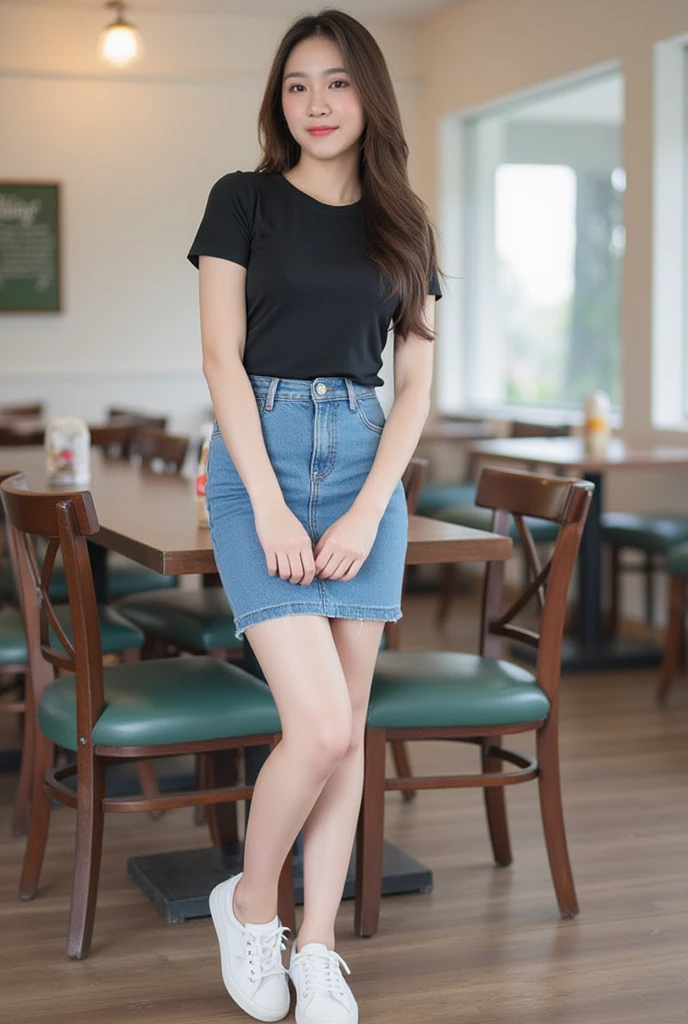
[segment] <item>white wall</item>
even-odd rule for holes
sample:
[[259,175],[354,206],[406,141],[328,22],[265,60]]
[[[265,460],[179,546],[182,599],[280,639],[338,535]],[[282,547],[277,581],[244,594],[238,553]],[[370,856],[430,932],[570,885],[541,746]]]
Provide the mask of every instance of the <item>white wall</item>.
[[[193,430],[205,417],[209,397],[201,373],[196,270],[184,259],[199,221],[211,183],[228,170],[253,168],[259,159],[256,119],[272,54],[288,22],[267,19],[177,16],[137,12],[136,23],[146,43],[146,60],[125,71],[105,70],[95,57],[98,34],[110,16],[99,4],[91,11],[0,5],[0,178],[57,180],[61,183],[64,308],[60,314],[3,314],[0,320],[0,403],[31,398],[46,398],[50,415],[71,412],[97,420],[111,401],[168,411],[174,429]],[[370,25],[393,71],[411,154],[411,175],[417,166],[419,85],[416,30],[393,24]]]

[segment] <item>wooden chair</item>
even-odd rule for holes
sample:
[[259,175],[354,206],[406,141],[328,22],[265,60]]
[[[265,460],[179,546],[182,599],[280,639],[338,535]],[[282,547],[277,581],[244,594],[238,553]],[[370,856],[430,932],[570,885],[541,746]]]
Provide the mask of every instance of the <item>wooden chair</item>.
[[187,454],[189,443],[189,438],[185,436],[177,436],[169,434],[163,429],[157,427],[141,426],[136,429],[133,445],[133,453],[140,458],[142,467],[158,472],[178,474],[181,470]]
[[[477,529],[489,529],[489,511],[479,508],[473,497],[435,510],[435,518]],[[456,592],[459,576],[459,566],[454,563],[448,563],[441,567],[440,592],[436,617],[437,626],[444,625],[448,616],[453,596]],[[553,425],[513,421],[510,426],[509,437],[514,438],[539,437],[554,437],[569,436],[571,427],[565,425]],[[549,523],[532,518],[527,524],[536,544],[551,544],[556,536],[556,529]],[[517,530],[512,525],[511,536],[516,545],[520,545],[521,538]],[[524,556],[523,569],[525,582],[528,577],[527,562]],[[477,474],[476,467],[477,461],[474,457],[471,462],[473,475]]]
[[[504,612],[504,562],[489,563],[486,570],[479,656],[450,652],[381,652],[378,658],[367,720],[365,781],[357,839],[357,881],[355,927],[361,936],[374,935],[378,927],[382,873],[384,800],[385,790],[483,787],[494,858],[501,866],[512,863],[503,787],[537,778],[547,853],[560,911],[565,918],[576,915],[578,907],[567,849],[560,790],[558,736],[561,647],[568,589],[593,491],[591,482],[488,469],[480,477],[477,504],[493,511],[493,532],[508,535],[510,516],[514,516],[532,576],[530,584]],[[478,774],[385,779],[385,749],[387,741],[449,739],[478,745],[482,770]],[[550,560],[543,568],[524,519],[529,515],[559,524],[558,537]],[[537,647],[535,674],[500,657],[502,637]],[[501,747],[502,735],[535,731],[538,759]],[[540,607],[539,631],[512,622],[533,598]],[[502,761],[514,765],[516,770],[502,772]]]
[[[106,417],[110,423],[119,423],[136,427],[151,427],[163,430],[167,428],[168,420],[167,416],[158,416],[147,414],[143,411],[116,406],[112,406],[107,409]],[[127,459],[131,457],[134,442],[124,449],[123,457]]]
[[44,411],[44,405],[41,401],[34,403],[28,403],[13,405],[4,405],[0,406],[0,417],[6,417],[19,418],[38,419],[42,418]]
[[[22,475],[5,480],[0,486],[8,527],[8,537],[18,569],[22,609],[31,665],[28,713],[33,716],[35,746],[30,826],[19,890],[20,899],[33,899],[39,882],[53,798],[77,810],[75,857],[67,952],[72,959],[84,959],[90,947],[96,903],[105,812],[135,812],[230,803],[250,797],[253,787],[241,785],[148,797],[105,797],[105,773],[108,762],[225,751],[241,746],[276,744],[281,734],[278,713],[267,686],[238,667],[205,657],[168,659],[103,668],[95,595],[85,539],[100,529],[90,492],[45,494],[27,492]],[[58,547],[62,552],[69,589],[74,642],[62,630],[46,591]],[[280,881],[279,913],[287,927],[294,927],[293,886],[290,856],[285,862]],[[53,769],[54,744],[78,751],[76,764]],[[32,536],[48,540],[48,554],[41,568],[34,555]],[[224,839],[216,816],[210,831],[217,845]],[[76,793],[63,782],[76,774]],[[56,667],[71,675],[55,679]],[[58,643],[51,646],[50,627]]]
[[685,668],[686,640],[686,616],[688,597],[688,541],[673,547],[667,554],[668,590],[668,621],[663,659],[657,683],[656,696],[658,702],[664,702],[672,686],[682,660]]

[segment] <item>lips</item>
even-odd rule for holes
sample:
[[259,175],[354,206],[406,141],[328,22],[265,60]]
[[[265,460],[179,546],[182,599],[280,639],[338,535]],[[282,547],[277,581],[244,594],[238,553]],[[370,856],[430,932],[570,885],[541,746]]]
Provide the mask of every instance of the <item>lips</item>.
[[329,135],[337,129],[333,127],[323,128],[318,128],[308,129],[310,134],[317,137],[322,136]]

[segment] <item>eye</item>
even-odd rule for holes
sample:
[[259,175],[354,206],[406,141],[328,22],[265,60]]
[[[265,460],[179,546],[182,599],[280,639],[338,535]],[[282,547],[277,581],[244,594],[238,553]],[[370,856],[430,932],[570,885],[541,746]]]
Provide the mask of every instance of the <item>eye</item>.
[[[348,82],[347,82],[343,80],[336,80],[330,84],[334,85],[339,84],[339,85],[348,86]],[[338,91],[342,91],[340,90],[335,90]]]
[[299,89],[304,87],[298,83],[295,84],[288,88],[288,92],[292,92],[294,89],[299,88]]

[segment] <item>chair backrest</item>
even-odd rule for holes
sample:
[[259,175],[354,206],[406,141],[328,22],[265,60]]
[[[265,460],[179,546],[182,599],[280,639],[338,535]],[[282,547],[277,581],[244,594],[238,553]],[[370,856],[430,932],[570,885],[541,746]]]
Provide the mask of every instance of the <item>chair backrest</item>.
[[170,435],[162,429],[152,427],[138,427],[136,433],[136,438],[133,446],[135,454],[140,457],[142,466],[146,469],[151,469],[158,472],[179,473],[185,460],[189,444],[189,437]]
[[0,416],[5,417],[37,419],[43,417],[44,405],[40,402],[35,403],[30,403],[14,405],[4,405],[0,406]]
[[[414,457],[410,461],[402,477],[402,482],[406,499],[408,515],[414,514],[416,509],[419,495],[428,471],[429,459],[421,457]],[[401,622],[386,622],[384,629],[386,639],[387,649],[391,650],[399,648],[401,640]],[[405,591],[408,566],[404,568],[402,584],[402,599]]]
[[[483,597],[481,636],[481,654],[497,658],[501,651],[501,637],[523,642],[538,648],[536,679],[556,710],[561,661],[561,648],[569,587],[594,488],[592,483],[576,479],[547,476],[533,473],[485,468],[480,477],[475,504],[494,510],[492,531],[508,537],[512,515],[519,534],[528,568],[529,584],[505,611],[504,579],[505,562],[491,562],[487,564]],[[559,532],[549,561],[543,567],[524,515],[559,523]],[[539,630],[516,625],[513,620],[534,599],[539,607]]]
[[121,459],[127,459],[139,428],[136,424],[123,422],[103,425],[89,426],[92,446],[102,448],[104,453],[108,458]]
[[513,421],[510,426],[510,437],[515,438],[542,437],[542,438],[553,437],[569,436],[571,432],[570,426],[561,424],[557,425],[551,425],[539,423],[532,423],[520,421]]
[[124,420],[131,423],[135,423],[140,426],[150,426],[165,430],[169,419],[165,416],[157,416],[138,410],[114,406],[107,409],[107,419],[112,422]]
[[408,515],[414,514],[417,506],[419,495],[428,472],[429,462],[428,458],[418,457],[414,457],[410,461],[402,477],[402,482],[406,498]]
[[[0,492],[5,513],[7,536],[13,570],[19,591],[21,609],[29,652],[30,674],[36,708],[46,686],[53,680],[55,667],[74,672],[76,679],[77,719],[78,735],[84,744],[90,742],[91,729],[104,707],[101,639],[98,614],[86,539],[98,532],[99,524],[90,492],[36,493],[27,490],[25,476],[18,474],[1,481]],[[67,586],[73,643],[65,634],[56,616],[48,592],[58,549],[61,551]],[[34,538],[47,540],[47,549],[42,563],[36,552]],[[51,646],[50,629],[55,634],[60,650]]]

